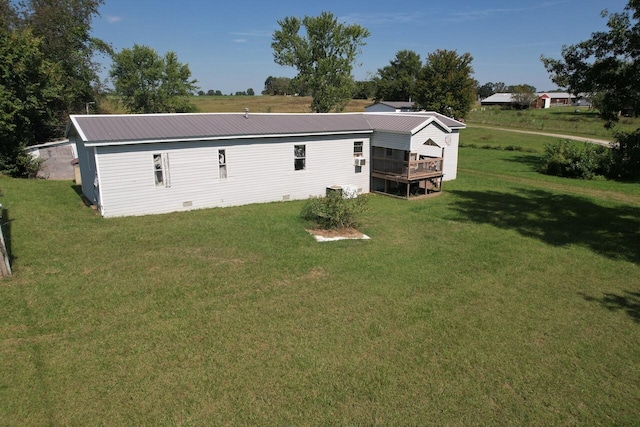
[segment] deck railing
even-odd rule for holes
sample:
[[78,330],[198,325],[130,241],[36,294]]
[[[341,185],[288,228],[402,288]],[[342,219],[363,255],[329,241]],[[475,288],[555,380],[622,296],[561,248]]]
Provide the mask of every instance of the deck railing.
[[386,158],[382,158],[372,157],[372,172],[374,172],[403,177],[410,180],[433,176],[442,175],[443,167],[443,158],[429,158],[418,160],[405,161]]

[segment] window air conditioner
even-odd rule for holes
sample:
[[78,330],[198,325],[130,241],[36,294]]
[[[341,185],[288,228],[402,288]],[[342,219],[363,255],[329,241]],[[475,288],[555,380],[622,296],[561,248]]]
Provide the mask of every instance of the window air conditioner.
[[362,157],[356,157],[355,156],[354,161],[355,166],[365,166],[366,164],[366,159]]

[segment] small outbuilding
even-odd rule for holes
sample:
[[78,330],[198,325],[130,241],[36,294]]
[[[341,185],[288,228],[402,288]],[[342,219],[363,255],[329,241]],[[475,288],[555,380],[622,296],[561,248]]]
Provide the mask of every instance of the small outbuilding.
[[38,178],[56,180],[70,180],[74,179],[74,169],[71,163],[77,156],[75,143],[65,140],[56,141],[35,145],[29,146],[24,150],[35,158],[42,159],[43,163],[41,168],[37,175]]

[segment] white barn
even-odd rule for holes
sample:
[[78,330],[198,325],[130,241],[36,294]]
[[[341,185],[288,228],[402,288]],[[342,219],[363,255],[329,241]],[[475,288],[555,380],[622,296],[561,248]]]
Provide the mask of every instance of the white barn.
[[436,113],[404,114],[224,114],[72,115],[66,134],[70,141],[76,143],[81,173],[83,194],[106,217],[152,214],[186,210],[298,199],[324,195],[328,186],[347,185],[362,193],[373,191],[405,194],[439,191],[442,180],[455,179],[457,167],[458,131],[464,124]]

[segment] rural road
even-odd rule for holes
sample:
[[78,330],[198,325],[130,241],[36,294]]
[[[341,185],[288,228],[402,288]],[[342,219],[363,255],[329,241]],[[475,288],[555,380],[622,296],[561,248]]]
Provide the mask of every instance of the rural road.
[[543,132],[512,129],[506,128],[488,126],[472,124],[467,124],[467,126],[474,128],[488,129],[519,133],[539,135],[544,136],[555,137],[563,139],[567,139],[576,141],[587,142],[601,145],[609,147],[612,141],[579,136],[559,134]]

